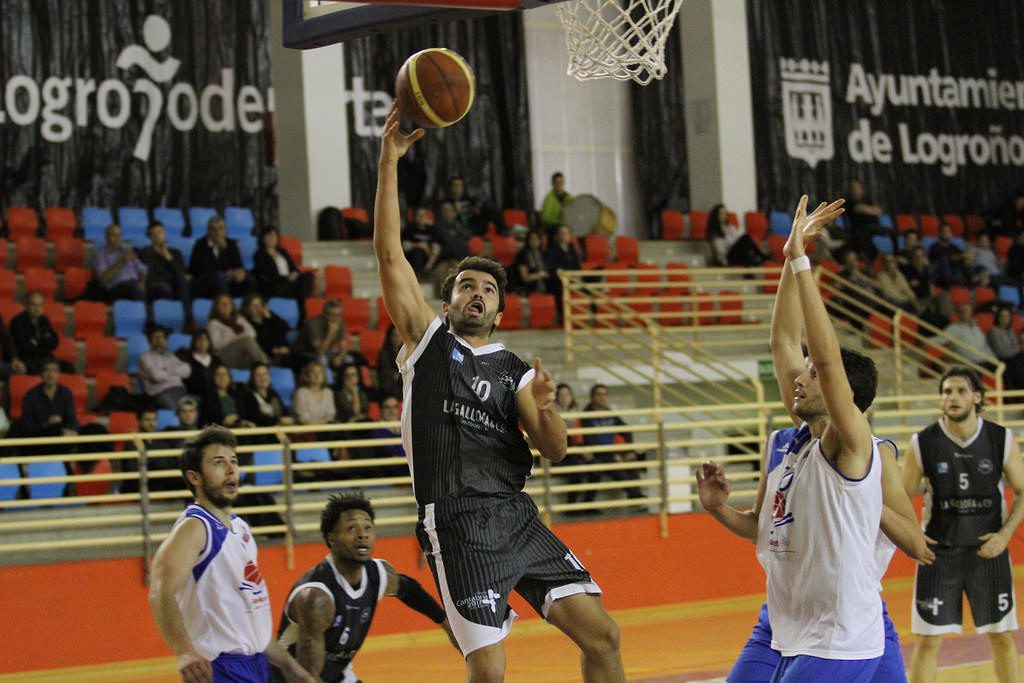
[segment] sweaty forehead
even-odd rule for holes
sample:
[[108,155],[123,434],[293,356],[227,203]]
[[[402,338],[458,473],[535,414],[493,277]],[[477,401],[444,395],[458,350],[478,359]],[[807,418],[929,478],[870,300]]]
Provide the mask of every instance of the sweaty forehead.
[[476,282],[480,281],[492,284],[496,289],[497,285],[497,280],[490,274],[482,271],[472,270],[463,270],[456,276],[455,283],[459,284],[465,281],[471,281]]

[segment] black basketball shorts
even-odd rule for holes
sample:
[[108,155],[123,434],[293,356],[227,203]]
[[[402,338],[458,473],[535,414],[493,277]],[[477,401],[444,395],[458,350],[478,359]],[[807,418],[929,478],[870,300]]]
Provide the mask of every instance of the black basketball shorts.
[[967,595],[977,632],[1003,632],[1017,629],[1013,581],[1008,550],[996,558],[986,559],[978,557],[976,547],[935,547],[936,561],[930,566],[918,565],[915,578],[915,599],[912,611],[912,633],[926,635],[940,635],[950,633],[961,633],[963,594]]

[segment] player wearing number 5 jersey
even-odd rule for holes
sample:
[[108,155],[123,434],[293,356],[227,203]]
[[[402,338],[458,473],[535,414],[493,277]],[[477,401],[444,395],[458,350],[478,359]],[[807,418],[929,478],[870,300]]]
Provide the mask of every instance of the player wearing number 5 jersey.
[[[913,436],[903,471],[904,487],[913,495],[924,478],[926,491],[922,517],[926,535],[936,542],[936,560],[932,566],[917,568],[911,630],[918,636],[911,664],[911,681],[934,681],[941,635],[961,632],[963,593],[967,595],[977,632],[988,634],[999,681],[1019,681],[1018,656],[1012,632],[1017,629],[1012,575],[1007,543],[1024,517],[1024,464],[1010,429],[980,418],[985,389],[977,373],[966,367],[953,365],[943,376],[939,383],[942,418]],[[1004,478],[1014,490],[1014,503],[1008,517],[1005,513],[1003,482]]]
[[538,358],[532,367],[489,338],[501,321],[506,283],[504,268],[488,258],[470,257],[460,262],[442,285],[441,318],[427,305],[415,273],[402,252],[396,163],[423,133],[420,129],[407,136],[400,133],[398,109],[392,107],[383,134],[375,209],[374,244],[386,307],[404,342],[397,361],[403,378],[404,406],[401,435],[410,467],[419,515],[417,536],[429,562],[452,631],[467,662],[470,683],[504,680],[505,660],[503,641],[516,615],[508,603],[509,592],[516,589],[536,611],[569,636],[582,650],[583,681],[624,682],[617,626],[600,604],[600,590],[572,552],[541,522],[535,505],[523,489],[534,459],[519,427],[521,423],[541,455],[556,463],[566,456],[566,426],[554,407],[555,383]]

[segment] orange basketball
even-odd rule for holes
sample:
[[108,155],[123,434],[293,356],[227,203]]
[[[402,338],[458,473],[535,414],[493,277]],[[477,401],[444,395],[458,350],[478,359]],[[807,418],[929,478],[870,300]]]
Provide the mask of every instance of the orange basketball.
[[475,96],[475,77],[468,63],[458,54],[445,48],[429,48],[416,53],[409,57],[400,69],[396,79],[396,92],[401,112],[418,126],[433,128],[450,126],[464,117],[471,107]]

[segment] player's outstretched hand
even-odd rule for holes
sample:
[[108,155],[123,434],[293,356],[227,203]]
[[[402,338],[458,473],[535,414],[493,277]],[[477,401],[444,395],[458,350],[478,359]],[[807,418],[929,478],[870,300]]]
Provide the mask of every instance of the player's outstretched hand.
[[405,154],[414,142],[422,138],[425,132],[422,128],[417,129],[408,135],[401,134],[400,126],[400,114],[397,98],[393,104],[386,120],[382,138],[381,161],[390,161],[395,162]]
[[805,255],[806,246],[819,236],[824,228],[844,212],[843,205],[846,200],[840,199],[828,204],[822,202],[811,214],[807,213],[808,196],[803,194],[795,212],[790,234],[783,251],[787,259],[794,259]]
[[1005,550],[1009,540],[1001,534],[997,532],[995,533],[988,533],[978,537],[983,543],[976,554],[983,559],[991,559],[999,556]]
[[556,385],[551,374],[542,368],[541,359],[538,357],[534,359],[535,376],[531,384],[531,389],[537,408],[542,411],[550,409],[554,404],[556,393]]
[[698,485],[698,492],[700,501],[705,510],[711,511],[719,508],[727,502],[731,491],[731,485],[727,478],[721,465],[708,461],[699,466],[696,473]]
[[213,683],[214,679],[212,666],[210,662],[193,652],[186,652],[178,656],[178,667],[183,683]]

